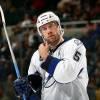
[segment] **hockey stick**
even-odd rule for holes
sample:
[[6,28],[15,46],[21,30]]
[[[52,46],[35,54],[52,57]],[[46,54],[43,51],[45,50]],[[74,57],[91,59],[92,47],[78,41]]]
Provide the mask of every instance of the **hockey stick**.
[[[20,75],[17,63],[12,49],[8,35],[6,27],[6,24],[4,15],[1,5],[0,8],[1,17],[3,25],[4,31],[7,41],[10,51],[13,62],[16,73],[18,79],[20,76]],[[24,94],[23,95],[23,100],[26,100],[26,98]]]

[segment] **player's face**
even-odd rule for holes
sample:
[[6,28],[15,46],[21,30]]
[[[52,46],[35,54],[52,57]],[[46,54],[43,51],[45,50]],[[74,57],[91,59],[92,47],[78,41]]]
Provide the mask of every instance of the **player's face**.
[[50,45],[54,45],[58,44],[58,43],[60,40],[60,33],[59,35],[60,31],[59,26],[56,22],[50,22],[40,27],[40,30],[44,38]]

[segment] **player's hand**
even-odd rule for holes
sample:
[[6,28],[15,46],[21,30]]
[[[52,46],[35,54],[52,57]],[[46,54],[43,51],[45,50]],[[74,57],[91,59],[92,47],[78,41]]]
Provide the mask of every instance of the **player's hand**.
[[18,97],[22,97],[24,93],[26,97],[28,97],[30,90],[29,86],[28,85],[28,78],[27,77],[23,77],[21,78],[16,79],[13,83],[14,90],[15,90],[17,98]]
[[46,59],[49,54],[49,46],[47,42],[43,43],[41,43],[38,50],[39,50],[39,54],[41,59],[44,60]]

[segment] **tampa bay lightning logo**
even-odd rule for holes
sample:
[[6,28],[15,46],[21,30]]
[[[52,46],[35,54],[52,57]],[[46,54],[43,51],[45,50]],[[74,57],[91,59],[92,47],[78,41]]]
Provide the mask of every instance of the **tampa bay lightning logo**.
[[83,43],[79,40],[77,38],[76,40],[75,38],[74,42],[77,46],[81,44]]
[[53,16],[49,15],[49,19],[50,18]]

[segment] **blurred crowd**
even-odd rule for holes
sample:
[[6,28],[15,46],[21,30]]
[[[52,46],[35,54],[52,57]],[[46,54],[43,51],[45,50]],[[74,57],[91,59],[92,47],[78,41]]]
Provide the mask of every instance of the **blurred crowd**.
[[[92,23],[91,20],[96,20],[100,20],[100,5],[100,0],[0,0],[0,4],[2,7],[4,11],[7,26],[11,26],[12,35],[9,35],[13,51],[14,51],[15,57],[17,61],[21,76],[26,76],[31,57],[34,52],[42,41],[41,37],[38,35],[35,24],[37,17],[40,13],[45,11],[50,10],[54,11],[60,18],[62,23],[63,22],[82,21],[87,21],[88,23],[84,25],[84,30],[81,30],[79,34],[81,35],[76,35],[77,39],[78,38],[83,42],[87,50],[87,59],[88,65],[87,63],[88,68],[89,80],[88,88],[88,92],[90,100],[100,100],[100,22],[98,23]],[[3,34],[2,29],[2,22],[0,18],[0,100],[17,100],[14,89],[12,83],[14,82],[12,81],[16,79],[16,74],[12,60],[9,49],[6,39]],[[79,28],[81,25],[71,25],[67,27],[63,25],[64,29],[71,27]],[[66,31],[64,37],[67,39],[74,37],[65,35],[67,34]]]

